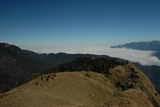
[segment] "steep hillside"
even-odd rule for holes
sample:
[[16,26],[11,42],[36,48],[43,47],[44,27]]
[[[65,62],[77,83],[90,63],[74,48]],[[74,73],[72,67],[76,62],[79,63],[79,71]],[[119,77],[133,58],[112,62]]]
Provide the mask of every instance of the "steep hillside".
[[26,52],[18,47],[4,43],[1,43],[0,46],[0,92],[6,91],[12,88],[22,84],[32,79],[32,73],[36,73],[37,71],[42,72],[47,69],[48,69],[49,65],[46,62],[31,56],[28,54],[26,54]]
[[[155,51],[155,54],[152,55],[155,56],[160,59],[160,41],[151,41],[149,42],[135,42],[127,43],[123,45],[112,46],[112,48],[123,48],[134,49],[138,50]],[[156,87],[159,91],[160,89],[160,83],[159,85],[160,79],[160,66],[143,66],[139,64],[135,63],[138,67],[139,68],[147,75]]]
[[136,64],[137,67],[143,71],[144,71],[144,72],[149,78],[158,90],[160,90],[160,67],[158,66],[143,66],[139,64]]
[[[46,78],[49,76],[47,74],[40,77],[34,80],[33,80],[26,84],[7,92],[0,95],[0,105],[4,107],[160,107],[160,98],[159,94],[155,91],[154,87],[147,77],[139,70],[133,64],[129,63],[129,64],[115,66],[109,70],[109,74],[104,74],[95,72],[87,71],[89,72],[83,71],[67,72],[60,72],[56,73],[49,78],[47,82]],[[131,76],[133,69],[137,78],[132,80]],[[126,81],[128,82],[127,86],[128,87],[124,88]]]

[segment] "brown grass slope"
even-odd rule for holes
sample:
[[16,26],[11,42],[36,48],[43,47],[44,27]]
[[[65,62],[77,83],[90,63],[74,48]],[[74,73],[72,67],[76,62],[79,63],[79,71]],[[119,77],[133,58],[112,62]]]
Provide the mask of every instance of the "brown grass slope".
[[[148,78],[132,64],[128,63],[130,64],[124,66],[124,65],[117,66],[112,69],[110,69],[110,74],[106,75],[100,74],[101,73],[89,72],[82,71],[80,72],[70,72],[56,73],[56,76],[54,80],[50,79],[47,83],[47,81],[41,81],[40,77],[34,80],[33,80],[26,84],[17,88],[11,90],[11,91],[4,93],[0,95],[0,107],[159,107],[160,103],[160,97],[159,95],[154,88],[154,87]],[[127,68],[134,68],[136,72],[139,72],[135,75],[138,75],[137,82],[134,86],[134,87],[124,90],[120,87],[117,87],[117,82],[120,82],[120,84],[124,84],[125,76],[125,72],[123,71]],[[37,82],[39,83],[36,87],[35,83]]]

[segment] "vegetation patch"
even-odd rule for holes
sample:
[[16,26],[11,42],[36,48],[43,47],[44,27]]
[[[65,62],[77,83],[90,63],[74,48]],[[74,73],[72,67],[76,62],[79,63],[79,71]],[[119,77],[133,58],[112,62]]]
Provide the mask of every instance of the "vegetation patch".
[[92,77],[87,73],[83,76],[90,77]]
[[32,79],[34,79],[38,78],[41,74],[42,73],[37,73],[39,72],[36,73],[32,73]]

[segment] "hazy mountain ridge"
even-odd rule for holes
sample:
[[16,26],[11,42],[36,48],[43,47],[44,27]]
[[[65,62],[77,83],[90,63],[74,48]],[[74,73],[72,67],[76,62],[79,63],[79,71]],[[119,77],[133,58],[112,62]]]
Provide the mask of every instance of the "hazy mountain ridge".
[[160,51],[160,41],[151,41],[147,42],[134,42],[128,43],[121,45],[113,46],[110,48],[126,48],[130,49],[143,50],[157,51]]

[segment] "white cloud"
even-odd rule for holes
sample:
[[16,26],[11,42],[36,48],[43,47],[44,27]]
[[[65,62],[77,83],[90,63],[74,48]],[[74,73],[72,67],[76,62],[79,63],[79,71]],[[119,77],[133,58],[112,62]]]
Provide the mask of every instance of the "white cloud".
[[39,50],[35,50],[35,51],[48,53],[56,53],[60,52],[71,53],[86,53],[102,55],[102,54],[104,55],[108,55],[112,57],[116,57],[128,60],[132,62],[137,62],[141,64],[141,65],[145,65],[149,66],[154,65],[160,66],[160,61],[157,57],[153,56],[152,55],[156,52],[152,51],[143,51],[130,49],[122,48],[112,48],[104,46],[89,46],[83,47],[77,46],[73,47],[75,46],[68,46],[64,47],[56,47],[44,48],[40,50],[39,48]]
[[154,65],[160,66],[160,61],[157,57],[153,56],[152,55],[156,52],[152,51],[145,51],[135,50],[123,48],[119,49],[120,48],[109,48],[107,52],[105,53],[109,55],[109,56],[116,57],[128,60],[133,62],[137,62],[141,64],[141,65],[145,65],[149,66]]

